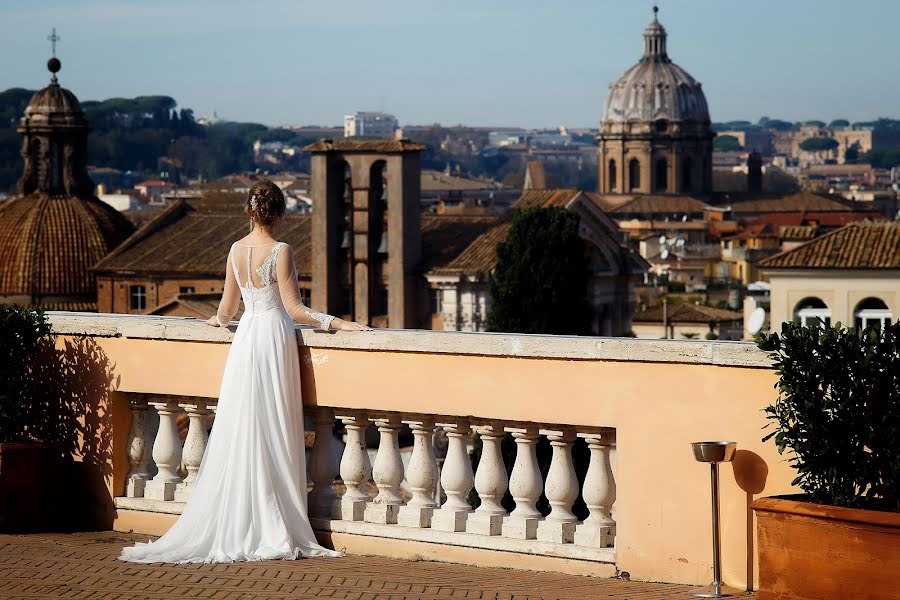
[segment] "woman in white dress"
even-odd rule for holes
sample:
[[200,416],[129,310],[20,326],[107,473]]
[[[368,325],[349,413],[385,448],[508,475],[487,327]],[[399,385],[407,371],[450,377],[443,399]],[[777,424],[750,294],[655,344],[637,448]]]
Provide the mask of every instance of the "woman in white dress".
[[225,327],[236,314],[241,297],[245,308],[231,345],[222,380],[215,423],[189,500],[177,522],[159,540],[124,548],[119,559],[147,563],[226,562],[297,558],[301,556],[341,556],[317,543],[308,519],[301,384],[294,322],[298,322],[328,330],[366,330],[370,327],[309,310],[301,303],[292,248],[272,238],[272,228],[286,211],[282,192],[272,181],[262,180],[251,189],[245,206],[251,220],[251,233],[230,247],[224,290],[217,314],[206,322],[210,325]]

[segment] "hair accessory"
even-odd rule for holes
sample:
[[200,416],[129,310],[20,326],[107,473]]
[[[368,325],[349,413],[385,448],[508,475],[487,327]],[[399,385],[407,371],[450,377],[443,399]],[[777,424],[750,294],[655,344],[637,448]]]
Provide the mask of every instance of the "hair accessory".
[[252,195],[250,198],[250,206],[251,210],[255,211],[256,209],[257,200],[256,195]]

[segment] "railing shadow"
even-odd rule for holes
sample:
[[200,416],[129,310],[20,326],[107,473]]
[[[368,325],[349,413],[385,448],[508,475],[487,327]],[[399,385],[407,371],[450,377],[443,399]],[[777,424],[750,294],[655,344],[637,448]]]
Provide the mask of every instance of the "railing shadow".
[[63,340],[61,344],[46,344],[34,366],[37,396],[42,398],[39,438],[51,443],[58,453],[58,460],[47,489],[52,495],[53,513],[47,525],[60,530],[110,529],[116,514],[109,488],[113,474],[113,458],[112,391],[119,383],[110,360],[91,337],[77,337]]

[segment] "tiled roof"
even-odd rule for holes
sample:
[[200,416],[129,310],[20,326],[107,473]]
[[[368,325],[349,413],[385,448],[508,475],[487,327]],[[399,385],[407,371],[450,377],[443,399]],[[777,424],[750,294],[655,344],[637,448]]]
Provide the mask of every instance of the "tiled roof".
[[[734,311],[689,303],[670,303],[666,309],[666,318],[668,323],[702,323],[743,320],[742,314]],[[661,305],[640,312],[636,312],[633,317],[633,322],[652,323],[663,323],[663,306]]]
[[900,222],[895,221],[887,222],[861,222],[853,223],[824,235],[793,249],[773,256],[760,262],[759,266],[763,268],[817,268],[840,269],[900,269]]
[[805,191],[785,196],[739,200],[730,204],[734,213],[766,213],[815,211],[816,212],[849,212],[853,210],[835,197]]
[[505,239],[511,225],[508,221],[500,221],[480,235],[457,256],[444,266],[433,269],[432,272],[438,274],[471,274],[475,273],[484,274],[490,272],[495,267],[497,259],[496,247],[499,242]]
[[778,226],[786,226],[816,224],[831,228],[840,227],[852,222],[866,220],[888,220],[885,216],[879,213],[867,211],[847,212],[788,212],[765,214],[755,219],[752,223],[767,223]]
[[134,231],[134,227],[117,211],[98,199],[41,195],[37,194],[13,199],[0,204],[0,296],[26,295],[33,298],[48,297],[47,302],[58,302],[61,297],[72,297],[73,302],[96,302],[95,280],[90,268],[117,246]]
[[543,189],[547,188],[546,181],[546,176],[544,167],[542,161],[529,161],[526,165],[525,188],[528,189]]
[[381,139],[341,138],[343,139],[323,139],[304,147],[305,152],[326,152],[331,151],[354,152],[376,152],[393,153],[411,151],[425,151],[426,146],[403,139],[399,140]]
[[[194,317],[205,319],[217,312],[221,298],[221,294],[194,293],[196,294],[180,294],[174,299],[155,308],[146,314]],[[243,303],[240,304],[238,311],[233,318],[236,320],[240,318],[243,312]]]
[[[97,264],[96,272],[126,271],[175,273],[199,275],[222,276],[231,244],[248,232],[248,218],[239,210],[234,210],[234,203],[224,203],[213,197],[200,200],[180,200],[138,231],[115,251]],[[299,274],[309,273],[311,269],[310,219],[308,215],[286,216],[275,231],[277,237],[293,246]]]
[[451,175],[448,175],[440,171],[432,170],[422,170],[420,179],[422,192],[449,191],[462,191],[492,189],[498,187],[495,183],[488,181]]
[[498,216],[438,215],[429,215],[422,215],[421,223],[423,272],[436,271],[442,271],[483,234],[496,226],[500,221]]
[[512,208],[541,207],[556,207],[565,208],[581,191],[573,188],[558,188],[556,189],[538,189],[524,190],[522,195],[512,206]]
[[815,225],[791,225],[787,226],[780,226],[778,230],[778,237],[783,240],[797,241],[798,240],[808,240],[814,238],[819,231],[819,227]]
[[607,210],[614,217],[618,214],[643,214],[647,215],[658,214],[684,214],[701,213],[710,207],[705,202],[690,196],[661,194],[659,195],[639,195],[630,200],[615,205]]

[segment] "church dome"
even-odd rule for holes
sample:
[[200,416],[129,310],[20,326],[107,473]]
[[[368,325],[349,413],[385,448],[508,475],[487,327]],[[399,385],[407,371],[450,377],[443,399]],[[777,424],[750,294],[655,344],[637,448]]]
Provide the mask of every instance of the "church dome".
[[47,64],[53,75],[49,86],[35,93],[26,109],[18,130],[23,136],[22,154],[24,166],[16,197],[0,204],[0,297],[0,301],[64,310],[96,310],[97,292],[92,267],[129,236],[135,227],[117,211],[93,195],[93,184],[88,175],[86,150],[89,127],[76,97],[57,83],[55,74],[59,69],[59,61],[54,58]]
[[654,19],[644,31],[644,54],[638,63],[630,68],[611,86],[604,108],[602,122],[609,123],[635,121],[648,122],[661,121],[709,123],[710,117],[706,99],[700,83],[682,68],[671,61],[666,50],[667,32],[657,18],[654,9]]
[[53,58],[48,63],[48,67],[53,74],[50,84],[33,95],[26,108],[20,125],[24,127],[28,126],[36,127],[57,125],[87,127],[87,122],[77,97],[70,91],[60,86],[55,75],[62,65],[58,59]]

